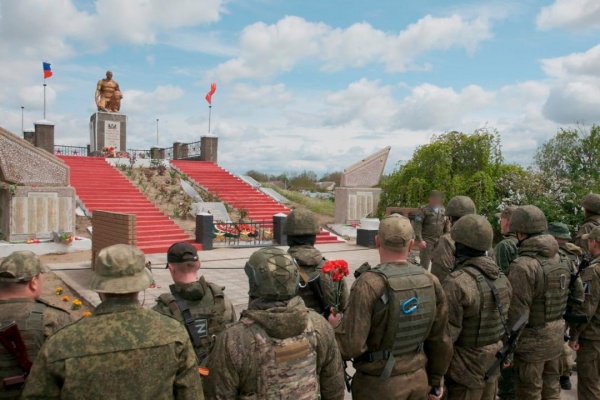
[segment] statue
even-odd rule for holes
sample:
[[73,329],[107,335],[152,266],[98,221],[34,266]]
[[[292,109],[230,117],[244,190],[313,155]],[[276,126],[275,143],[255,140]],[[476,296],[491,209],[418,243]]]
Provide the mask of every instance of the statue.
[[112,79],[113,75],[111,71],[106,71],[106,78],[98,81],[95,96],[95,101],[99,111],[110,112],[119,112],[121,99],[123,97],[118,83]]

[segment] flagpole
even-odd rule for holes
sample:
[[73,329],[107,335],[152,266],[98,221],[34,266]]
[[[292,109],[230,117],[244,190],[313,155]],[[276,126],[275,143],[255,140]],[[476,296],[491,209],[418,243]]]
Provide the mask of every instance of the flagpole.
[[44,85],[43,83],[44,91],[44,97],[43,114],[43,118],[45,121],[46,117],[46,87],[47,85],[44,79]]
[[213,105],[209,104],[209,110],[208,127],[208,134],[210,134],[211,130],[211,116],[212,106]]

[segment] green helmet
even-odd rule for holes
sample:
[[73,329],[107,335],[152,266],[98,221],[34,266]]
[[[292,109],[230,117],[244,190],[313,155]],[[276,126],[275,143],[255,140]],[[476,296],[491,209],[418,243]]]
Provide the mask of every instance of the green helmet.
[[267,247],[259,250],[252,254],[245,267],[245,271],[249,279],[250,289],[249,294],[251,298],[264,298],[268,300],[281,301],[289,300],[295,296],[299,280],[299,273],[297,267],[289,256],[282,250],[275,247]]
[[529,234],[534,234],[541,233],[547,230],[547,221],[545,215],[538,207],[531,205],[525,205],[514,210],[510,220],[509,228],[511,232]]
[[600,195],[591,193],[591,194],[586,195],[582,198],[581,202],[581,206],[592,213],[596,214],[600,214]]
[[493,240],[493,228],[486,218],[482,216],[474,214],[468,214],[459,219],[451,228],[451,238],[457,243],[459,243],[479,251],[485,251],[491,248]]
[[316,216],[310,210],[303,208],[299,208],[291,211],[287,217],[283,229],[283,233],[289,236],[312,235],[317,235],[320,231],[318,222]]
[[462,217],[468,214],[474,214],[476,211],[476,207],[472,199],[466,196],[454,196],[448,203],[445,210],[445,215],[453,217],[458,218]]

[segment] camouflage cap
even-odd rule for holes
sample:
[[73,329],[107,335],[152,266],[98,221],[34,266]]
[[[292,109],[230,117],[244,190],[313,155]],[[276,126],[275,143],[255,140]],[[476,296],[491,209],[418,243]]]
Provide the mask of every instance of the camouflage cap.
[[469,214],[472,214],[476,212],[476,207],[472,199],[467,196],[454,196],[448,203],[445,210],[445,215],[457,218],[459,218]]
[[30,251],[15,251],[5,258],[0,265],[0,282],[25,282],[30,280],[45,271],[40,258],[34,253]]
[[510,220],[512,215],[512,214],[517,207],[515,206],[506,206],[501,212],[496,214],[496,217],[500,219],[506,219]]
[[482,216],[474,214],[469,214],[461,218],[451,227],[451,237],[456,243],[460,243],[473,249],[481,251],[485,251],[491,248],[493,240],[493,228],[487,219]]
[[548,229],[546,233],[558,239],[572,240],[570,231],[567,225],[561,222],[553,222],[548,225]]
[[89,285],[91,290],[101,293],[113,293],[118,294],[139,292],[149,287],[152,281],[152,277],[150,272],[145,266],[145,257],[143,252],[136,247],[122,244],[118,244],[102,249],[96,258],[95,269]]
[[386,217],[381,220],[378,233],[379,241],[383,247],[396,248],[403,248],[408,246],[411,240],[415,238],[413,229],[409,219],[403,216],[395,214]]
[[597,226],[594,228],[587,234],[582,235],[582,239],[585,240],[592,240],[600,242],[600,226]]
[[527,234],[534,234],[541,233],[547,230],[547,221],[545,215],[538,207],[531,205],[525,205],[514,210],[510,220],[509,228],[511,232]]
[[281,249],[274,247],[267,247],[254,252],[246,264],[245,271],[248,276],[250,283],[250,297],[260,298],[264,298],[268,300],[283,301],[289,300],[295,296],[299,280],[299,274],[298,269],[291,258]]
[[317,219],[314,213],[307,209],[303,208],[299,208],[291,211],[286,218],[283,228],[283,233],[289,236],[312,235],[317,235],[320,231]]
[[595,214],[600,214],[600,195],[598,194],[591,193],[591,194],[586,195],[582,198],[581,202],[581,206],[587,210]]

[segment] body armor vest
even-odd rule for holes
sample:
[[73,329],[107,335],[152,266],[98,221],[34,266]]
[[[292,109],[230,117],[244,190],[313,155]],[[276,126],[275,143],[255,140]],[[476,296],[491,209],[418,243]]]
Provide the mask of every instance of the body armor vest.
[[214,339],[219,333],[225,329],[224,315],[225,311],[224,295],[221,287],[211,283],[204,283],[204,295],[202,299],[197,301],[188,301],[181,298],[175,289],[175,285],[170,286],[172,293],[166,293],[160,296],[160,300],[168,306],[171,311],[177,318],[182,319],[190,337],[198,358],[198,363],[203,364],[212,349]]
[[549,259],[540,257],[536,254],[520,254],[520,256],[525,256],[533,258],[537,260],[541,266],[539,273],[541,276],[542,287],[537,290],[531,307],[528,327],[539,327],[543,326],[547,323],[562,319],[565,313],[569,292],[569,285],[571,273],[568,259],[563,255],[559,253],[560,259],[559,263],[555,264],[550,264]]
[[[47,306],[39,302],[35,302],[32,309],[26,317],[21,319],[15,320],[26,348],[30,360],[35,361],[38,353],[44,342],[44,325],[43,316]],[[5,349],[3,345],[0,345],[0,378],[22,375],[24,372],[19,366],[15,358]],[[17,399],[20,395],[20,388],[7,390],[0,383],[0,399]],[[14,320],[3,320],[1,324],[9,323]]]
[[260,400],[277,399],[314,400],[320,397],[319,380],[317,369],[317,339],[312,323],[309,318],[306,328],[299,336],[283,339],[276,339],[268,336],[264,329],[249,318],[242,318],[242,323],[251,330],[255,341],[256,355],[259,359],[260,370],[257,377],[257,392],[253,398]]
[[[455,345],[463,347],[481,347],[497,343],[501,340],[505,332],[504,326],[502,322],[502,318],[506,318],[506,315],[500,315],[500,311],[495,299],[491,288],[482,272],[478,269],[467,264],[460,269],[466,273],[473,277],[476,281],[480,296],[480,310],[478,315],[463,319],[462,330]],[[498,292],[502,306],[509,303],[508,280],[502,273],[494,282]],[[503,307],[504,314],[507,309]]]

